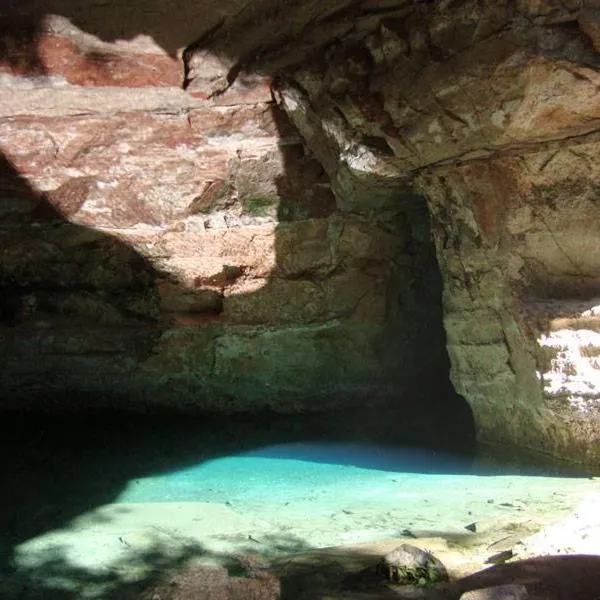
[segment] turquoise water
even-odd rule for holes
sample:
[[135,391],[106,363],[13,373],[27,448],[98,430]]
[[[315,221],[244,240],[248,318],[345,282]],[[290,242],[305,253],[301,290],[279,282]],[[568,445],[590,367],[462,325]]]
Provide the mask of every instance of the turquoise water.
[[422,450],[365,444],[329,444],[305,442],[269,446],[231,456],[211,460],[181,469],[146,478],[136,478],[130,482],[115,501],[126,503],[155,502],[226,502],[287,501],[305,497],[308,490],[333,491],[339,495],[355,490],[376,486],[383,482],[397,480],[397,474],[414,479],[425,473],[467,473],[471,470],[469,461],[448,454]]
[[[302,519],[308,520],[324,514],[335,515],[342,511],[356,515],[368,513],[376,528],[390,519],[377,518],[376,513],[398,516],[400,520],[431,529],[453,527],[459,528],[475,514],[486,516],[524,510],[544,511],[546,506],[557,507],[582,484],[585,488],[588,478],[558,476],[539,467],[520,466],[518,473],[506,465],[483,466],[471,457],[430,449],[361,443],[321,443],[309,441],[269,445],[144,477],[131,478],[114,502],[126,504],[194,502],[232,506],[239,514],[252,515],[273,521],[280,512],[293,517],[300,528]],[[296,514],[290,515],[291,506]]]
[[[6,456],[0,467],[0,568],[11,577],[0,578],[0,596],[22,600],[43,597],[78,599],[130,598],[125,593],[147,583],[154,575],[198,559],[216,561],[250,551],[274,558],[325,547],[413,537],[442,537],[455,543],[472,535],[464,526],[472,522],[497,523],[498,538],[562,515],[598,485],[587,478],[556,477],[548,470],[498,465],[484,468],[463,447],[432,443],[419,447],[415,440],[443,441],[442,432],[432,432],[426,420],[424,429],[404,429],[405,437],[396,444],[384,443],[398,437],[398,419],[378,420],[369,432],[367,419],[359,415],[329,431],[331,421],[318,416],[300,423],[298,419],[260,420],[235,419],[194,421],[186,419],[55,421],[1,423]],[[22,595],[26,587],[33,595]]]

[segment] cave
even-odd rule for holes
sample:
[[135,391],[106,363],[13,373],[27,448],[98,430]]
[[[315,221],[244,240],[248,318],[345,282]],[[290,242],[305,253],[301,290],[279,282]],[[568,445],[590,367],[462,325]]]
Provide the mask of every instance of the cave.
[[[456,474],[480,464],[543,465],[542,469],[597,474],[600,463],[600,256],[596,247],[598,221],[596,91],[600,78],[600,6],[593,0],[441,0],[211,1],[182,4],[153,0],[124,3],[66,0],[9,0],[0,16],[0,424],[8,458],[1,474],[5,493],[0,568],[13,573],[16,549],[44,532],[64,527],[93,509],[115,502],[132,481],[174,472],[235,454],[288,444],[338,444],[346,455],[309,456],[313,462],[363,464],[349,446],[380,444],[388,461],[381,470]],[[410,465],[392,447],[410,453]],[[34,516],[22,524],[21,511]]]

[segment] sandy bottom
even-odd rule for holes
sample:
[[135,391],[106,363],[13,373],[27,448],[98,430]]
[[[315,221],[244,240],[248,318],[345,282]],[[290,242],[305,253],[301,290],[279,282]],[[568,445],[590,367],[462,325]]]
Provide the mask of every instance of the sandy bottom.
[[[23,541],[14,548],[15,574],[35,574],[52,582],[53,590],[78,586],[76,598],[106,598],[109,585],[146,578],[148,572],[191,559],[223,564],[232,555],[250,552],[272,559],[332,546],[360,544],[396,539],[434,538],[443,540],[448,548],[460,551],[467,562],[479,560],[523,540],[534,540],[522,545],[524,555],[538,551],[561,519],[572,518],[578,506],[590,506],[600,514],[597,503],[600,487],[599,479],[462,472],[458,464],[442,460],[434,472],[418,473],[421,457],[383,448],[336,445],[323,446],[294,444],[211,460],[182,470],[131,479],[114,502],[95,507],[60,526]],[[564,537],[564,529],[553,535]]]

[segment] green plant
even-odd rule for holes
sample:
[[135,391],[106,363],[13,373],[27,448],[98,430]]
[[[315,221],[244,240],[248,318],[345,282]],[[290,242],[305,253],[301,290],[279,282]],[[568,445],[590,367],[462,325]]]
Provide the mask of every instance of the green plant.
[[253,195],[243,198],[242,201],[243,209],[244,213],[256,216],[266,216],[268,208],[276,204],[277,200],[278,199],[264,195]]
[[439,573],[433,562],[431,562],[425,567],[421,567],[411,568],[403,566],[397,567],[390,567],[389,580],[405,585],[411,584],[418,587],[425,588],[429,587],[438,582],[440,579]]

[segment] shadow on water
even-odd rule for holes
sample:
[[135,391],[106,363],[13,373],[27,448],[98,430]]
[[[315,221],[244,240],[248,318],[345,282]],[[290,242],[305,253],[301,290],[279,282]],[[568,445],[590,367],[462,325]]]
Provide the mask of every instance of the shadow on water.
[[[339,418],[329,422],[326,414],[302,418],[264,414],[251,417],[238,416],[225,418],[212,416],[182,417],[130,417],[60,418],[25,416],[3,417],[0,432],[3,443],[3,460],[0,466],[0,527],[5,575],[10,575],[10,594],[2,597],[33,598],[43,590],[45,598],[80,598],[84,589],[111,589],[103,597],[125,598],[159,580],[167,570],[182,568],[190,561],[210,554],[198,544],[184,542],[177,553],[160,545],[141,554],[137,553],[111,567],[110,573],[87,572],[58,547],[39,564],[30,569],[22,565],[14,572],[13,553],[18,545],[48,532],[69,527],[72,520],[99,507],[116,501],[127,484],[139,478],[179,471],[187,467],[196,467],[215,458],[237,455],[294,459],[399,471],[430,472],[448,469],[448,464],[438,461],[433,451],[425,449],[419,455],[413,450],[387,447],[382,453],[376,448],[365,449],[357,440],[383,440],[393,432],[369,431],[364,417],[357,414],[343,424]],[[274,549],[285,547],[287,552],[307,550],[303,540],[280,539],[276,536],[265,544]],[[119,579],[137,568],[154,574],[133,585]],[[75,587],[72,596],[57,583],[60,579]],[[198,488],[199,497],[206,491]],[[269,552],[264,545],[260,551]]]
[[[271,414],[223,417],[198,415],[194,418],[169,416],[105,416],[72,419],[28,416],[3,417],[0,433],[3,444],[3,460],[0,466],[0,525],[6,586],[3,597],[24,599],[45,598],[82,598],[91,590],[104,590],[99,597],[121,599],[131,598],[161,581],[167,573],[186,568],[189,563],[202,557],[223,560],[235,570],[236,562],[208,551],[197,542],[185,540],[175,551],[158,539],[152,548],[135,553],[117,543],[118,533],[114,533],[115,553],[124,554],[122,559],[112,561],[109,571],[89,571],[82,567],[59,545],[44,556],[44,563],[31,566],[21,564],[14,571],[13,553],[19,544],[53,531],[70,527],[70,521],[101,506],[117,501],[127,485],[139,478],[163,475],[168,483],[169,474],[196,467],[218,458],[235,456],[288,459],[406,473],[445,474],[486,473],[473,467],[471,449],[442,436],[440,431],[418,429],[419,415],[414,415],[412,430],[400,441],[394,427],[384,428],[379,421],[369,426],[367,415],[356,412],[343,423],[339,416],[332,420],[325,414],[299,418]],[[261,553],[300,552],[310,549],[306,542],[290,533],[262,539]],[[207,499],[201,475],[196,480],[198,497]],[[131,581],[131,572],[144,571],[143,581]],[[511,471],[497,467],[487,474],[505,474]],[[224,504],[228,494],[225,488],[218,500]],[[394,415],[386,415],[386,422],[394,422]],[[293,464],[289,473],[290,482],[294,479]],[[256,551],[256,547],[249,543],[248,551]]]

